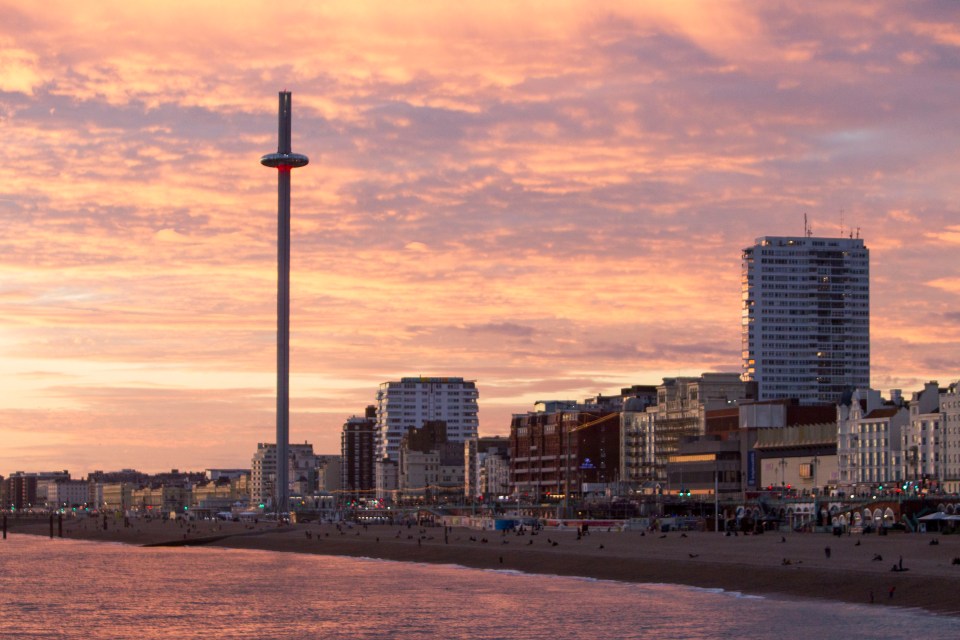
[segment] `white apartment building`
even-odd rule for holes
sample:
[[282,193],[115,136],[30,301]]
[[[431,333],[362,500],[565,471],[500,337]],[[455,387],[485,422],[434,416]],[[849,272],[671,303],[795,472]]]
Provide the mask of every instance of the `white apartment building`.
[[398,491],[400,500],[410,502],[436,499],[440,480],[440,451],[432,450],[427,452],[415,451],[408,451],[400,457],[398,478],[399,482]]
[[[274,502],[277,465],[276,443],[258,443],[258,447],[252,459],[251,478],[251,503],[255,506],[262,504],[274,507]],[[312,494],[316,481],[316,458],[311,444],[289,444],[288,476],[293,494]]]
[[943,430],[942,434],[944,446],[942,481],[943,490],[948,493],[960,493],[960,382],[955,382],[940,391],[940,410],[943,417]]
[[445,421],[448,441],[461,442],[478,437],[478,392],[475,381],[467,381],[458,377],[406,377],[398,381],[382,383],[377,394],[375,458],[379,461],[387,458],[395,462],[399,460],[400,444],[403,435],[409,427],[421,428],[426,421]]
[[343,487],[342,482],[342,459],[340,455],[319,454],[315,457],[316,475],[316,479],[315,490],[320,493],[340,493]]
[[837,488],[851,494],[857,481],[856,466],[858,459],[857,448],[858,438],[855,432],[860,419],[883,404],[880,391],[871,389],[857,389],[853,393],[849,404],[837,403],[837,441],[838,475]]
[[374,468],[375,474],[375,479],[376,496],[377,500],[394,501],[398,500],[399,483],[399,461],[393,461],[389,459],[377,460]]
[[645,398],[630,398],[625,401],[621,415],[621,455],[620,478],[634,490],[643,488],[652,489],[657,480],[657,460],[654,434],[657,411],[656,405],[651,405]]
[[510,477],[509,472],[509,439],[501,436],[494,436],[467,440],[464,446],[464,496],[469,500],[508,494]]
[[[89,497],[89,482],[80,480],[60,480],[56,481],[47,481],[46,486],[46,503],[48,507],[69,509],[86,505]],[[40,492],[38,482],[38,497]]]
[[901,460],[901,449],[898,445],[902,431],[909,422],[909,410],[902,406],[882,406],[861,417],[854,426],[857,443],[853,478],[856,484],[882,485],[900,482],[903,478]]
[[904,479],[918,488],[953,493],[960,491],[960,388],[960,381],[941,388],[936,381],[925,383],[923,391],[913,393],[909,404],[910,410],[909,423],[905,428],[900,442],[903,450],[902,469]]
[[884,401],[879,391],[871,389],[858,389],[853,394],[849,405],[842,404],[837,406],[838,487],[851,494],[864,490],[865,486],[875,487],[881,485],[899,483],[904,480],[903,463],[903,435],[910,422],[908,406],[903,402],[900,390],[890,390],[890,401]]
[[620,478],[635,490],[650,490],[658,484],[665,486],[668,480],[666,467],[668,459],[678,452],[680,443],[684,438],[705,435],[706,411],[735,407],[751,395],[750,385],[742,380],[737,373],[708,373],[696,377],[663,378],[663,383],[657,386],[655,400],[644,395],[625,399],[621,412],[620,459]]
[[454,500],[458,502],[462,502],[465,490],[464,488],[466,483],[465,472],[466,470],[462,458],[458,460],[452,457],[446,460],[442,454],[439,469],[438,487],[437,490],[440,497],[445,500]]
[[758,237],[755,245],[742,251],[742,343],[743,379],[758,382],[758,400],[797,398],[803,404],[836,403],[853,389],[869,387],[870,368],[869,313],[869,251],[860,238],[792,237]]
[[510,493],[510,468],[509,453],[500,453],[488,452],[483,458],[479,467],[480,476],[479,485],[483,494],[492,498]]
[[934,488],[941,480],[942,463],[945,446],[943,425],[944,421],[940,409],[940,390],[937,382],[927,382],[922,391],[913,393],[910,402],[910,421],[902,436],[902,445],[904,453],[904,478],[918,485]]

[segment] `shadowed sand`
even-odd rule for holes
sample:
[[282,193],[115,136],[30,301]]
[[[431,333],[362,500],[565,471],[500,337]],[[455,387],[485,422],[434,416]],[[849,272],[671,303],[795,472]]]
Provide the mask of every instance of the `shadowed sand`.
[[[91,522],[64,522],[64,537],[138,544],[208,544],[220,547],[377,558],[399,561],[437,563],[645,583],[671,583],[757,594],[778,594],[868,604],[921,608],[943,614],[960,615],[960,565],[951,564],[960,554],[960,537],[910,534],[837,536],[818,534],[769,533],[757,536],[727,536],[711,533],[663,534],[593,531],[578,542],[575,531],[544,530],[535,535],[455,529],[406,527],[382,525],[344,527],[316,523],[287,526],[215,522],[180,523],[135,521],[128,529],[111,522],[107,531]],[[49,536],[49,523],[11,524],[13,531]],[[903,572],[890,571],[902,559]]]

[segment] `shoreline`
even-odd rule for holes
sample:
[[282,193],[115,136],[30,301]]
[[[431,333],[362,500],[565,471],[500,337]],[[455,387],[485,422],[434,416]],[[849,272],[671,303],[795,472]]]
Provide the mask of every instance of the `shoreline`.
[[[909,534],[838,536],[826,534],[796,533],[730,536],[698,532],[658,534],[654,533],[594,531],[578,540],[575,531],[542,530],[534,535],[454,528],[378,525],[303,524],[284,526],[207,521],[187,523],[134,521],[128,529],[111,521],[106,532],[93,521],[64,521],[64,538],[116,542],[141,546],[204,546],[340,556],[513,571],[534,575],[551,575],[647,584],[670,584],[764,597],[784,596],[916,609],[948,616],[960,616],[960,566],[951,563],[960,556],[960,536]],[[10,532],[49,537],[48,522],[10,522]],[[891,571],[902,562],[905,571]]]

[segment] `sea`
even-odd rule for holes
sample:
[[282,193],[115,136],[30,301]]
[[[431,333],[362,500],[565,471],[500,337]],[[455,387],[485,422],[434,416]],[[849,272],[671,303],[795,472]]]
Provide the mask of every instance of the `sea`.
[[154,548],[13,534],[0,542],[0,638],[33,639],[65,638],[150,640],[155,638],[252,639],[292,638],[329,639],[494,639],[667,638],[700,639],[741,638],[785,640],[795,638],[960,638],[960,618],[892,607],[742,595],[738,593],[665,584],[639,584],[460,567],[265,551],[200,548]]

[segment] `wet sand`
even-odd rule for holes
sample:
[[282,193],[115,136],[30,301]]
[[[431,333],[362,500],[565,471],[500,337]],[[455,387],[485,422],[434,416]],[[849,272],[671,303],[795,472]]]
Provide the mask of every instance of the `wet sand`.
[[[566,575],[644,583],[670,583],[764,595],[817,598],[882,606],[917,607],[941,614],[960,615],[960,566],[951,563],[960,556],[960,536],[894,533],[883,537],[875,534],[837,537],[829,534],[768,533],[751,537],[692,532],[663,534],[596,531],[577,541],[576,531],[543,530],[534,535],[452,528],[430,527],[375,525],[350,527],[316,523],[285,526],[204,521],[190,524],[134,521],[129,529],[111,521],[106,532],[94,522],[64,522],[64,537],[136,544],[208,544],[220,547],[377,558],[399,561],[450,564],[489,569],[508,569],[530,573]],[[49,536],[48,522],[29,524],[11,522],[11,531]],[[902,559],[903,572],[890,571]]]

